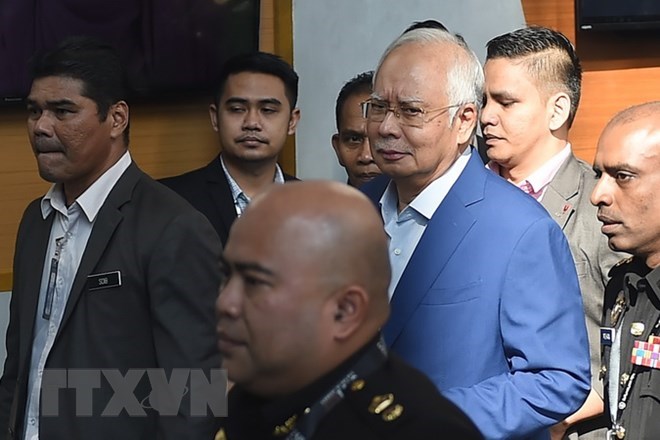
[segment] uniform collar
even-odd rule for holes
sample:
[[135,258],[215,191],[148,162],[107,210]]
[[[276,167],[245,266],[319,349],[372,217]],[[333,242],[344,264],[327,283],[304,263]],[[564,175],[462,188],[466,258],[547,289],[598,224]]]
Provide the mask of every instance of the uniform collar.
[[277,426],[284,426],[287,421],[295,416],[299,418],[305,410],[319,399],[347,374],[364,353],[379,342],[380,334],[333,370],[314,382],[289,395],[274,399],[266,399],[247,392],[237,385],[233,387],[229,395],[230,402],[237,404],[232,406],[236,412],[243,411],[247,408],[254,409],[259,420],[259,424],[273,432]]

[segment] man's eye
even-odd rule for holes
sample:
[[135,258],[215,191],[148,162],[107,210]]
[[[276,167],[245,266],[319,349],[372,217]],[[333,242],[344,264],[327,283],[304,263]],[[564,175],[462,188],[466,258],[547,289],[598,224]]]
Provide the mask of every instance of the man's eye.
[[261,111],[266,114],[272,114],[277,113],[277,109],[269,107],[263,107]]
[[383,102],[371,102],[370,105],[372,111],[376,113],[383,113],[387,111],[388,106]]
[[245,108],[241,106],[230,106],[229,108],[228,106],[228,111],[232,113],[240,113],[245,111]]
[[73,111],[69,109],[65,108],[56,108],[54,111],[55,115],[59,118],[64,117],[72,113],[73,113]]
[[244,276],[244,281],[245,285],[253,287],[257,287],[266,285],[267,283],[261,279],[251,276]]
[[364,139],[362,136],[354,135],[353,136],[349,136],[346,140],[348,143],[355,144],[360,144],[362,143]]
[[423,111],[421,108],[406,106],[402,107],[401,108],[401,113],[406,116],[415,116],[419,115],[423,113]]
[[629,180],[633,178],[633,176],[627,173],[619,172],[615,175],[616,180],[619,181],[624,182]]
[[40,116],[42,112],[39,108],[35,107],[27,107],[28,115],[31,118],[35,118]]

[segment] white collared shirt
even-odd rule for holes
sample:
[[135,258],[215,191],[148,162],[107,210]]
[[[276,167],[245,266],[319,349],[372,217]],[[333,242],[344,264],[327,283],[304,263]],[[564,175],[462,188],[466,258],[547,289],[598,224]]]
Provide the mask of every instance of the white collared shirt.
[[[221,165],[229,184],[237,215],[239,218],[251,200],[243,191],[235,180],[228,171],[221,154],[220,159]],[[276,162],[276,169],[274,179],[274,183],[281,184],[285,182],[283,173],[279,165]]]
[[392,277],[388,291],[391,300],[397,285],[413,253],[422,236],[429,221],[461,174],[468,162],[472,153],[472,148],[467,148],[443,175],[432,182],[407,206],[399,214],[398,209],[398,197],[395,182],[391,181],[382,196],[379,202],[386,232],[389,237],[389,254],[392,271]]
[[[28,382],[28,394],[24,422],[24,440],[39,440],[39,429],[40,401],[43,372],[62,320],[72,285],[98,213],[117,182],[133,161],[128,151],[67,208],[62,184],[54,184],[41,201],[41,213],[44,220],[55,210],[55,217],[52,224],[46,257],[43,265],[37,312],[35,317],[34,332]],[[45,306],[51,272],[53,276],[52,287],[52,306],[49,320],[44,317]],[[53,264],[54,258],[57,262],[55,271]],[[60,245],[55,244],[59,239]]]

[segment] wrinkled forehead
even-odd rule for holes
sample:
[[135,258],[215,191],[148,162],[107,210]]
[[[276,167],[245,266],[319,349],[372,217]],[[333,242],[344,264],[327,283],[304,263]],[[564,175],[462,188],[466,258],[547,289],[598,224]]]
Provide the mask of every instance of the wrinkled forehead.
[[438,45],[420,45],[411,43],[394,49],[384,60],[375,76],[373,97],[393,102],[422,101],[429,101],[446,95],[447,61],[448,54],[443,53]]

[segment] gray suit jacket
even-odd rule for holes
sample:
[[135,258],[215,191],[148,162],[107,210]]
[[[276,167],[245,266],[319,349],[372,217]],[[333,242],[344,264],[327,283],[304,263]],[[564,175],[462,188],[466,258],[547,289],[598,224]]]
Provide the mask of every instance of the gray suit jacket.
[[584,161],[577,158],[571,153],[549,185],[542,199],[541,203],[560,226],[567,237],[576,266],[582,295],[590,344],[590,354],[592,377],[592,387],[603,397],[603,384],[598,377],[600,362],[600,346],[599,329],[602,316],[604,293],[609,271],[613,265],[626,255],[610,250],[606,237],[601,232],[601,224],[596,218],[597,208],[590,203],[590,195],[597,182],[591,166]]
[[[175,193],[149,178],[132,163],[113,188],[98,214],[73,283],[62,321],[46,363],[46,369],[119,369],[122,375],[129,369],[157,368],[164,370],[169,379],[172,369],[187,368],[208,370],[220,367],[220,356],[216,347],[214,305],[220,278],[218,261],[221,249],[219,238],[208,221]],[[43,220],[38,199],[28,206],[20,225],[14,262],[14,277],[4,374],[0,382],[0,435],[6,434],[11,438],[21,438],[35,318],[40,288],[41,268],[43,264],[54,214]],[[163,417],[147,407],[145,417],[131,417],[124,411],[114,418],[100,415],[115,391],[107,381],[102,380],[87,407],[93,414],[88,417],[76,416],[76,405],[80,404],[73,388],[60,391],[57,417],[40,416],[40,439],[191,439],[212,438],[216,427],[214,417],[191,417],[189,394],[184,397],[178,416]],[[102,290],[93,289],[89,281],[95,274],[121,272],[121,284]],[[149,382],[142,381],[132,391],[140,403],[152,392]]]

